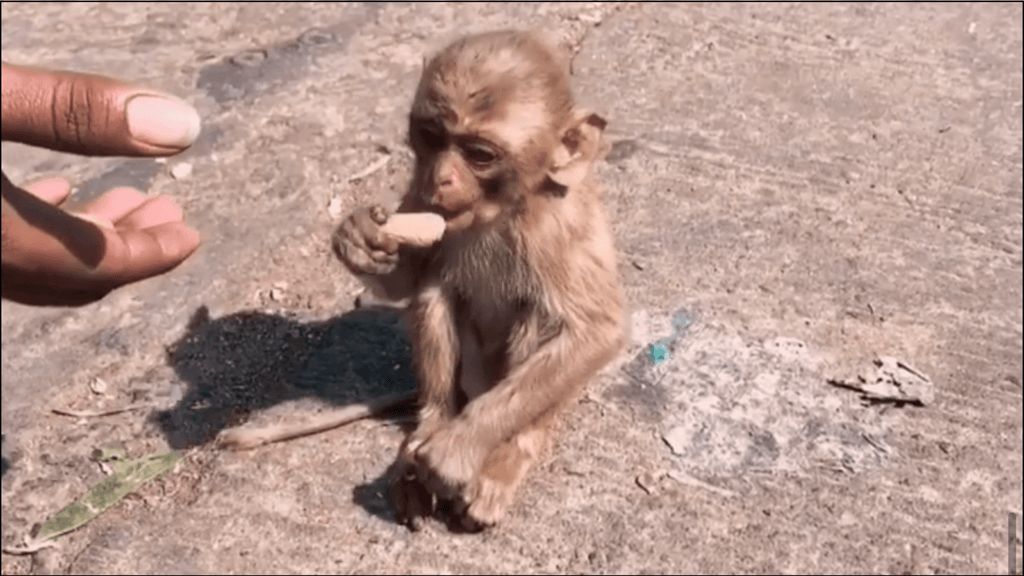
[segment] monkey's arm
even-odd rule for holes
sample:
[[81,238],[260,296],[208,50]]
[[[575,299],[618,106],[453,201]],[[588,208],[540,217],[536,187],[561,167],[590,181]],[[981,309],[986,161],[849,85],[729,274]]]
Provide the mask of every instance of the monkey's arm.
[[[603,338],[598,335],[576,334],[567,329],[543,346],[512,371],[491,390],[469,403],[455,422],[455,428],[469,430],[484,447],[488,450],[526,426],[561,408],[572,401],[587,382],[617,352],[618,344],[613,338]],[[602,330],[614,334],[614,328]]]

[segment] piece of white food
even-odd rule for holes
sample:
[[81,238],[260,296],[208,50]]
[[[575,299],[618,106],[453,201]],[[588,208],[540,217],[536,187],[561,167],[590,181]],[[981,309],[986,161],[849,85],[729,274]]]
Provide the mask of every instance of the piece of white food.
[[382,226],[382,230],[402,243],[422,247],[428,247],[439,241],[444,234],[446,225],[443,217],[434,213],[400,213],[391,215],[386,223]]

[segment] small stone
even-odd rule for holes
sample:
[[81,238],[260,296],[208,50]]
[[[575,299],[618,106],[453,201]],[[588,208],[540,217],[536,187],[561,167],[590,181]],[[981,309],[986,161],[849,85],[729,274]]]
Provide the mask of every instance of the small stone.
[[690,435],[688,429],[684,427],[676,427],[663,436],[663,439],[666,443],[676,455],[684,455],[690,440]]
[[108,389],[108,384],[102,379],[96,376],[90,383],[90,389],[94,394],[101,395],[105,394]]
[[327,208],[328,213],[332,219],[336,219],[340,218],[341,214],[341,210],[342,204],[340,197],[333,197],[329,202]]
[[186,162],[182,162],[174,166],[171,171],[172,177],[177,180],[183,180],[188,178],[192,175],[193,168],[191,164]]
[[648,494],[652,494],[655,492],[656,484],[654,476],[650,472],[645,472],[637,476],[635,480],[638,486]]

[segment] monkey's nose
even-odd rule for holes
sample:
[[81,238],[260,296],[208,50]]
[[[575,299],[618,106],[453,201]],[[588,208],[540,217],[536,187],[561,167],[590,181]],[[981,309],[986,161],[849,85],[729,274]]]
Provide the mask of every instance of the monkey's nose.
[[428,196],[427,201],[431,211],[443,216],[446,220],[462,211],[451,206],[452,198],[446,195],[442,190],[439,189]]

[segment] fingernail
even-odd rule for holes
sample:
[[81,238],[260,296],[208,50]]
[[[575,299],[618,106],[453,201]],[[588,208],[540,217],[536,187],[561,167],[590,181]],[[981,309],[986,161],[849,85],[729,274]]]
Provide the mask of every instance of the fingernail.
[[126,114],[129,130],[135,139],[153,146],[183,149],[191,145],[199,134],[201,125],[200,118],[194,108],[181,101],[153,95],[138,95],[130,99],[126,105]]

